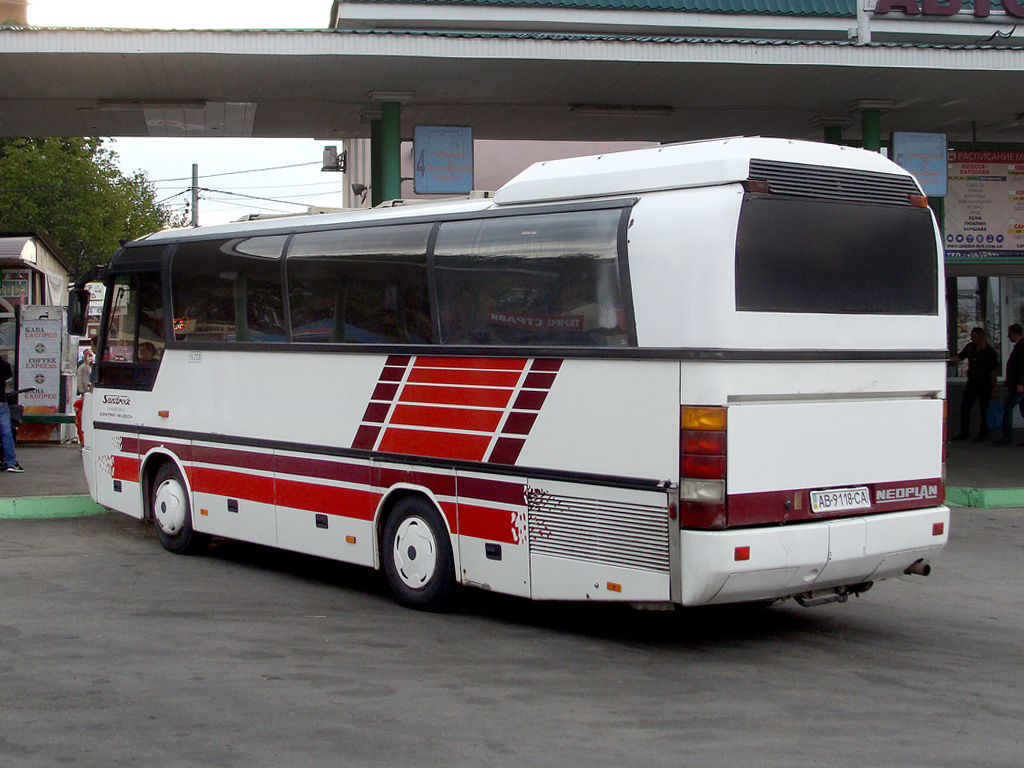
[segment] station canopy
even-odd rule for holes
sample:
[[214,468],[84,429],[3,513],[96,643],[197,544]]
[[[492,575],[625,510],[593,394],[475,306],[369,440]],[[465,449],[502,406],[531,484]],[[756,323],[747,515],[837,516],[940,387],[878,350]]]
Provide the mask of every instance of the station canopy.
[[148,30],[0,27],[0,136],[162,136],[309,137],[328,141],[367,136],[383,102],[400,102],[403,136],[417,125],[469,125],[478,139],[611,140],[675,141],[733,135],[759,135],[821,140],[824,125],[841,125],[844,139],[858,140],[862,109],[881,109],[883,135],[895,130],[945,132],[950,141],[1021,142],[1024,137],[1024,31],[1017,32],[1019,0],[972,5],[970,0],[802,0],[469,0],[458,2],[362,0],[334,3],[328,28],[313,30]]

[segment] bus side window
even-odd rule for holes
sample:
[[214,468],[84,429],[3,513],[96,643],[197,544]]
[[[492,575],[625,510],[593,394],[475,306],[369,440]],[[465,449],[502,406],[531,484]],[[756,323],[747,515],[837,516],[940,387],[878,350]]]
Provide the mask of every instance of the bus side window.
[[316,232],[297,235],[289,246],[287,264],[292,336],[294,342],[427,344],[433,341],[426,268],[426,246],[432,224],[413,224]]
[[157,363],[165,345],[163,324],[164,320],[160,272],[134,272],[115,276],[108,288],[110,298],[107,310],[106,324],[96,376],[99,386],[135,389],[145,389],[151,387],[156,376]]
[[618,256],[618,231],[621,209],[602,210],[488,218],[442,223],[435,248],[435,271],[442,343],[523,346],[625,346],[629,343]]
[[127,363],[141,362],[158,359],[164,345],[163,316],[159,273],[122,274],[115,278],[106,335],[103,345],[101,361]]
[[189,241],[179,245],[172,262],[171,274],[174,339],[179,340],[253,342],[285,342],[286,336],[279,262],[286,236],[268,236],[210,241]]

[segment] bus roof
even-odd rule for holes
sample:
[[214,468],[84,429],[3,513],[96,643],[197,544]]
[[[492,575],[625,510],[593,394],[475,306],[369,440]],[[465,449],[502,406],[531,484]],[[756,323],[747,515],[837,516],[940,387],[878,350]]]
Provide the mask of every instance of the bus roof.
[[795,140],[753,137],[737,137],[675,144],[535,163],[500,188],[491,199],[431,201],[422,205],[352,210],[333,214],[299,215],[194,228],[166,230],[148,235],[127,246],[160,244],[186,240],[299,232],[363,223],[432,220],[441,216],[515,205],[638,194],[645,192],[737,183],[748,179],[752,159],[807,165],[817,165],[907,176],[907,172],[877,153],[855,148]]
[[661,190],[728,184],[748,180],[751,159],[798,164],[848,168],[869,172],[908,175],[903,169],[877,153],[861,149],[806,141],[753,137],[731,138],[673,144],[599,155],[542,162],[532,165],[499,189],[493,198],[498,205],[507,205],[631,194]]

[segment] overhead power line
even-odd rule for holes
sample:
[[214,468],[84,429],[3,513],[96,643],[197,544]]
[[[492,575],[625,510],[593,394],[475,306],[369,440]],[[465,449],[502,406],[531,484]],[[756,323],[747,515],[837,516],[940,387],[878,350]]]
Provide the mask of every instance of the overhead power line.
[[[201,179],[260,172],[280,170],[316,165],[322,165],[321,161],[312,161],[314,162],[299,163],[295,164],[242,170],[200,175]],[[150,180],[150,183],[166,183],[180,181],[191,181],[191,177],[179,177],[166,179]]]

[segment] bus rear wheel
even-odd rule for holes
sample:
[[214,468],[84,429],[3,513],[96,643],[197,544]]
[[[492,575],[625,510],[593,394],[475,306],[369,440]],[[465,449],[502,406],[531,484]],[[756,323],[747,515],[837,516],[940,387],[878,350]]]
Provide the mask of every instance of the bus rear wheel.
[[210,538],[207,534],[197,533],[192,526],[191,511],[187,489],[179,471],[172,463],[166,462],[159,468],[154,478],[150,500],[150,516],[154,522],[159,540],[166,550],[176,554],[191,554],[205,547]]
[[409,497],[399,502],[388,519],[384,529],[382,545],[382,559],[388,582],[397,602],[407,607],[427,611],[440,610],[449,598],[455,583],[454,561],[448,532],[436,508],[425,500],[415,497]]

